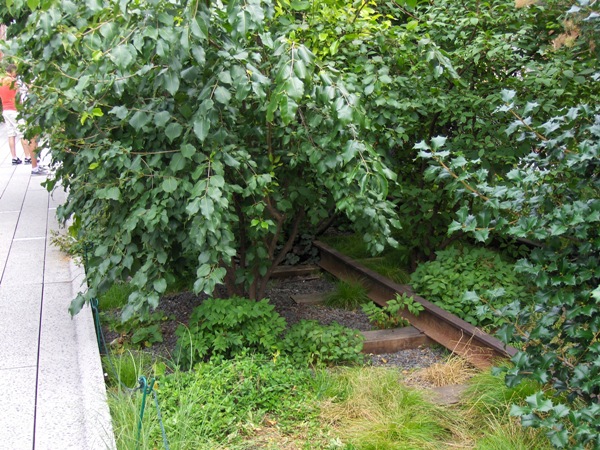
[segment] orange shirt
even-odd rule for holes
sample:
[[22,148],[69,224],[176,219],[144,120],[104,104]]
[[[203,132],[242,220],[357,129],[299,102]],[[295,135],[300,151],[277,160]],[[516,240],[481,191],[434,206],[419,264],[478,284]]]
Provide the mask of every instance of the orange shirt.
[[11,110],[16,111],[16,96],[17,92],[16,85],[16,79],[9,76],[6,76],[0,80],[0,98],[2,103],[2,107],[4,111]]

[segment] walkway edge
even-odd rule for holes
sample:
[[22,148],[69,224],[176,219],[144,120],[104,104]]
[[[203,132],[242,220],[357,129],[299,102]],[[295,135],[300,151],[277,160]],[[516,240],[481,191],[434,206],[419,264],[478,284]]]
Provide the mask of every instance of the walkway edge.
[[[86,431],[87,448],[91,450],[116,450],[116,446],[110,413],[107,401],[107,395],[103,369],[97,341],[93,315],[90,307],[87,303],[74,318],[77,335],[78,355],[82,388],[82,400],[85,412],[84,422]],[[80,292],[87,290],[84,267],[76,264],[71,258],[70,267],[72,286],[72,299]]]

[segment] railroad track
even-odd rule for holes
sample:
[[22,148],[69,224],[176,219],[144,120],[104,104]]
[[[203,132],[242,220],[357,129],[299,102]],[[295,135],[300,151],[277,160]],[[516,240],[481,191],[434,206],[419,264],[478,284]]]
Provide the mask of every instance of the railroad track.
[[414,293],[410,286],[398,284],[369,269],[320,241],[315,241],[314,245],[320,250],[320,259],[319,266],[323,269],[342,280],[361,280],[367,289],[369,298],[379,305],[384,306],[398,294],[405,294],[411,296],[425,308],[417,317],[404,309],[400,314],[415,328],[432,340],[442,345],[453,352],[465,358],[475,366],[481,368],[486,368],[494,364],[500,359],[510,358],[516,354],[517,350],[509,346],[505,346],[502,342],[461,319],[449,313]]

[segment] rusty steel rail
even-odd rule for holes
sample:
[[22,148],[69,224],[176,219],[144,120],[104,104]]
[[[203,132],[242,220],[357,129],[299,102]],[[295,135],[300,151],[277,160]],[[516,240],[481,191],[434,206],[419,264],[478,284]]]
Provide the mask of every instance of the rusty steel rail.
[[398,284],[369,269],[318,240],[313,243],[320,251],[320,267],[342,280],[359,279],[367,289],[369,298],[379,305],[384,306],[398,294],[405,294],[411,296],[425,308],[417,317],[404,309],[400,314],[414,327],[436,342],[466,359],[475,366],[481,368],[486,368],[494,364],[496,360],[510,357],[515,355],[517,350],[509,346],[505,346],[502,342],[426,300],[414,294],[410,286]]

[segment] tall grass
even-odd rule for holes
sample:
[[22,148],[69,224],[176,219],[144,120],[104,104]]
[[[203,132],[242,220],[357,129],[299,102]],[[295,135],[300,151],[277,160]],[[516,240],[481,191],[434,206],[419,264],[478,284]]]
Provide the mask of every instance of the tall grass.
[[326,306],[340,308],[350,310],[357,310],[361,305],[371,301],[367,294],[367,290],[360,280],[351,280],[345,281],[341,280],[336,283],[334,290],[327,295],[324,302]]
[[[444,444],[451,434],[451,422],[445,410],[425,400],[421,392],[401,386],[398,371],[380,368],[346,369],[336,374],[338,395],[334,395],[333,401],[323,404],[323,418],[334,426],[341,440],[350,443],[355,449],[392,449],[399,450],[418,449],[422,450],[444,448]],[[329,390],[330,396],[336,392],[332,386]]]
[[549,450],[553,448],[544,434],[539,430],[522,427],[517,419],[510,416],[509,412],[512,404],[520,404],[524,402],[525,398],[537,392],[540,388],[539,384],[525,379],[517,387],[509,388],[505,386],[503,375],[495,375],[490,371],[484,371],[472,378],[468,388],[464,395],[460,408],[470,427],[469,432],[476,442],[475,449],[480,450]]
[[[269,442],[291,441],[294,446],[288,448],[301,448],[297,443],[304,442],[306,448],[328,448],[329,437],[319,421],[316,393],[320,391],[320,372],[295,367],[284,360],[266,360],[248,356],[231,360],[198,364],[191,372],[176,372],[159,378],[157,392],[164,426],[171,450],[266,448]],[[134,449],[137,444],[137,416],[141,406],[140,393],[130,394],[119,386],[110,390],[109,400],[119,449]],[[152,396],[148,396],[139,449],[163,448],[160,425]]]
[[126,305],[129,295],[133,292],[133,288],[127,283],[114,283],[104,294],[99,297],[99,307],[101,311],[104,311],[122,308]]

